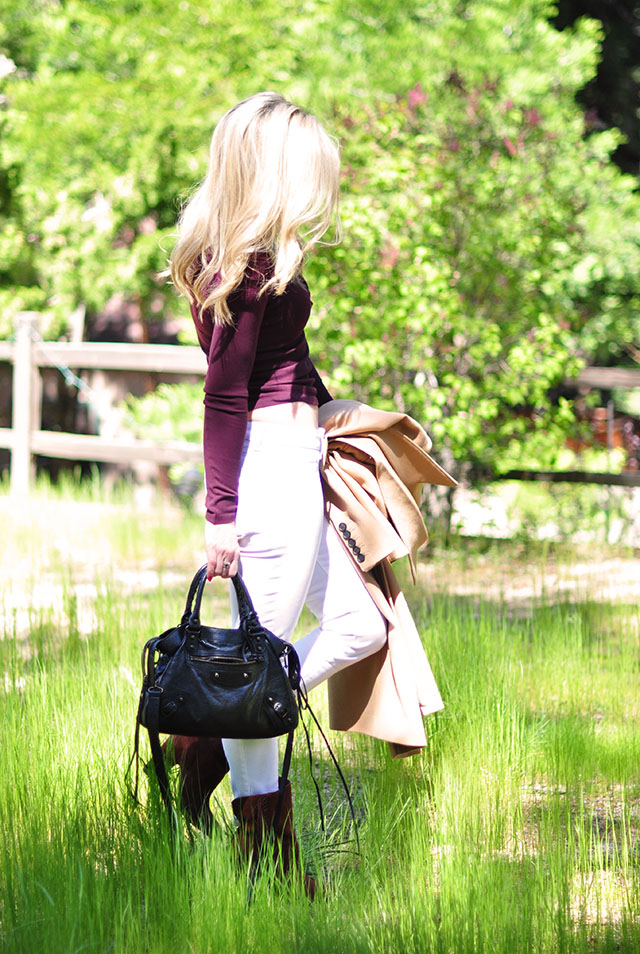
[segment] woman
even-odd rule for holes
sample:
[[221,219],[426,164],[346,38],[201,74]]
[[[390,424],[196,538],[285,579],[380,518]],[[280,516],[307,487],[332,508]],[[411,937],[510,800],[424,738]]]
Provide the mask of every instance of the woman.
[[[318,627],[296,643],[307,691],[342,669],[380,649],[386,639],[386,624],[325,515],[320,471],[323,432],[318,427],[318,406],[331,400],[312,363],[304,332],[312,304],[301,270],[305,256],[328,229],[338,209],[339,159],[337,147],[315,118],[273,92],[263,92],[244,100],[224,116],[213,133],[207,176],[184,210],[170,270],[177,289],[188,296],[200,343],[209,358],[205,382],[204,453],[207,492],[205,542],[209,578],[233,576],[240,568],[262,624],[289,641],[305,603],[320,621]],[[209,825],[207,797],[229,767],[241,845],[248,857],[257,857],[263,832],[272,822],[278,795],[278,740],[195,740],[176,736],[173,747],[183,775],[183,802],[193,818]],[[296,853],[289,789],[280,829],[283,868],[288,867]]]

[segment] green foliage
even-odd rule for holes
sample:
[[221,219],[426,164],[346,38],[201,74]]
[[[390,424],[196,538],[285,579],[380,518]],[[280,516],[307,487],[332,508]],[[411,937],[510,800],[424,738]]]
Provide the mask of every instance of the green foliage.
[[162,383],[153,391],[140,398],[130,397],[125,403],[125,422],[137,438],[147,439],[151,436],[158,440],[183,440],[197,442],[202,438],[202,401],[203,393],[201,384],[189,384],[171,385]]
[[587,543],[593,545],[594,541],[615,542],[633,541],[638,536],[634,526],[632,490],[628,488],[581,485],[522,483],[517,486],[507,510],[507,515],[519,524],[514,538],[527,541],[533,538]]
[[143,317],[187,318],[187,310],[158,275],[166,264],[179,203],[204,172],[210,128],[230,103],[261,88],[274,88],[316,110],[342,143],[344,245],[322,251],[307,265],[315,302],[310,344],[336,395],[360,397],[385,407],[403,408],[427,423],[447,461],[463,457],[476,477],[523,464],[551,465],[573,419],[569,405],[551,405],[547,394],[586,357],[616,354],[638,338],[639,204],[633,185],[608,160],[620,137],[611,132],[583,138],[583,120],[573,97],[595,72],[600,29],[588,19],[559,34],[546,20],[554,10],[545,0],[383,0],[256,1],[240,12],[236,3],[76,0],[38,0],[27,11],[19,0],[0,0],[0,302],[0,336],[10,335],[12,315],[26,307],[43,311],[46,336],[64,335],[68,314],[80,303],[96,313],[116,294],[138,303]]
[[[610,137],[583,142],[572,104],[550,97],[534,107],[518,105],[504,93],[509,83],[489,82],[471,88],[453,74],[432,93],[415,86],[405,99],[343,115],[347,188],[343,209],[345,242],[309,265],[313,288],[318,290],[313,339],[321,342],[337,387],[385,408],[400,408],[427,422],[440,448],[445,444],[453,457],[473,462],[475,474],[505,472],[514,467],[552,465],[574,418],[566,400],[551,405],[548,390],[578,369],[585,339],[593,337],[595,326],[606,327],[613,313],[632,336],[638,297],[615,295],[612,285],[622,273],[628,287],[632,284],[631,260],[638,262],[638,201],[631,182],[605,163]],[[605,301],[593,297],[595,273],[609,290]],[[603,254],[603,236],[612,254]]]
[[[201,384],[185,383],[173,385],[162,383],[153,391],[139,398],[130,396],[124,404],[124,422],[138,439],[151,439],[159,441],[172,441],[183,440],[198,443],[202,438],[203,392]],[[194,464],[178,463],[169,467],[169,477],[174,484],[178,484],[182,477],[189,471],[196,469]]]

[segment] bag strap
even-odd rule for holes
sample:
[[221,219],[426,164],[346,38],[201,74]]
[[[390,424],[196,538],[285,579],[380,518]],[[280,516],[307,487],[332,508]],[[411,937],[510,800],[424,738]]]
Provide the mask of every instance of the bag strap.
[[186,625],[192,612],[192,604],[199,586],[204,584],[206,577],[207,565],[202,565],[195,574],[190,585],[183,615],[181,621],[181,626]]
[[145,697],[147,701],[145,713],[153,764],[158,782],[162,800],[170,815],[174,818],[174,807],[171,799],[169,782],[159,737],[159,718],[161,689],[155,686],[155,654],[166,649],[167,637],[172,642],[176,641],[178,630],[171,630],[146,642],[142,652],[143,685],[136,717],[133,753],[124,777],[129,778],[132,766],[135,762],[135,777],[133,790],[129,789],[134,802],[138,805],[139,769],[139,744],[142,710]]
[[294,735],[294,731],[292,728],[287,735],[287,740],[284,753],[282,770],[280,775],[279,784],[279,795],[273,820],[272,828],[275,834],[279,825],[284,799],[286,786],[288,779],[290,769],[292,754]]
[[302,714],[304,709],[308,711],[320,734],[338,775],[347,798],[355,836],[356,846],[356,852],[360,855],[360,844],[358,832],[358,825],[352,798],[349,788],[336,756],[320,723],[309,703],[306,688],[302,680],[298,692],[298,704],[301,724],[303,728],[307,745],[310,775],[315,788],[320,817],[321,831],[326,834],[321,792],[313,768],[313,756],[309,731]]
[[159,737],[159,716],[161,689],[151,688],[147,692],[147,707],[146,711],[147,727],[153,763],[163,803],[171,816],[174,809],[170,793],[170,786]]
[[[207,566],[203,565],[197,572],[191,584],[183,617],[183,621],[187,623],[189,627],[197,630],[200,626],[200,615],[201,603],[205,585],[207,581]],[[241,622],[250,629],[257,627],[262,629],[247,589],[239,573],[230,578],[236,594]]]

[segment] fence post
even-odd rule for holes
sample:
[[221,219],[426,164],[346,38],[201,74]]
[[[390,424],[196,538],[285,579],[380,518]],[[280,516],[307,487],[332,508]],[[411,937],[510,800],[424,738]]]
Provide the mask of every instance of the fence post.
[[38,327],[39,314],[35,312],[21,312],[16,317],[16,330],[13,369],[12,402],[12,415],[13,445],[11,457],[11,495],[22,496],[28,495],[32,480],[31,434],[35,418],[34,400],[38,389],[34,388],[34,376],[37,371],[33,362],[33,339]]

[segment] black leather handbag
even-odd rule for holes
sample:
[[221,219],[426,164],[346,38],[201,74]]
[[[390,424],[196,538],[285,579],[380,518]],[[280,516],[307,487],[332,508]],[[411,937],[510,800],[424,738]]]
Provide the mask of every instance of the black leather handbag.
[[200,620],[200,611],[207,570],[206,564],[194,576],[180,623],[147,642],[142,653],[143,682],[136,725],[136,754],[140,724],[147,728],[154,763],[163,799],[169,805],[169,785],[158,733],[231,738],[269,738],[289,733],[283,776],[288,770],[293,735],[299,716],[296,696],[300,683],[300,664],[294,648],[261,625],[240,574],[232,578],[238,602],[240,626],[230,629],[203,626]]

